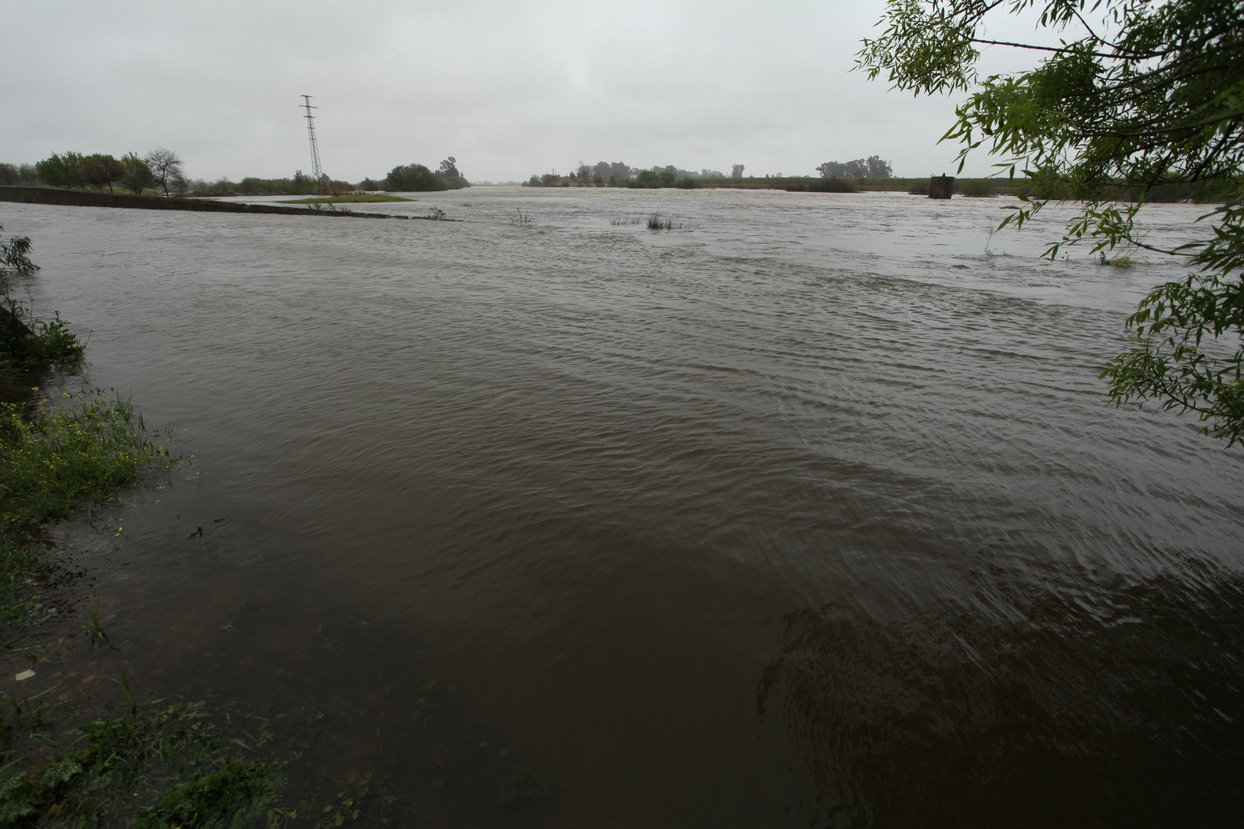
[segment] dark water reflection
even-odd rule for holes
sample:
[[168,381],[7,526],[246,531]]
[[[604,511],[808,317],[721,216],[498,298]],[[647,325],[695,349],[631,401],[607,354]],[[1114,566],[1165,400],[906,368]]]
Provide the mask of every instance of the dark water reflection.
[[1240,719],[1240,643],[1244,634],[1244,582],[1204,573],[1192,584],[1166,576],[1131,583],[1120,578],[1102,581],[1089,572],[1069,572],[1042,585],[1024,585],[1025,576],[982,565],[974,591],[959,603],[926,607],[890,624],[861,619],[847,607],[835,605],[787,614],[785,653],[768,667],[758,689],[758,711],[778,710],[784,716],[794,754],[806,763],[817,785],[812,809],[830,826],[1112,826],[1231,825],[1244,803],[1238,782],[1244,727]]
[[[455,685],[467,710],[556,788],[560,824],[629,826],[1143,824],[1187,812],[1210,826],[1239,806],[1228,781],[1242,773],[1240,594],[1244,464],[1182,419],[1107,407],[1097,372],[1122,345],[1122,319],[1147,287],[1180,272],[1159,261],[1128,270],[1036,258],[1061,216],[989,241],[998,203],[816,194],[543,192],[478,188],[384,211],[441,208],[461,223],[174,215],[14,206],[5,229],[34,237],[41,265],[35,300],[91,331],[91,380],[131,389],[149,421],[170,420],[188,432],[197,474],[131,508],[110,589],[138,613],[127,635],[156,681],[293,707],[323,705],[339,713],[328,744],[359,769],[378,765],[411,782],[425,772],[411,714],[429,680]],[[1155,244],[1184,237],[1198,208],[1164,206],[1146,229]],[[609,221],[656,210],[692,227],[673,234]],[[510,224],[516,206],[535,216],[531,227]]]

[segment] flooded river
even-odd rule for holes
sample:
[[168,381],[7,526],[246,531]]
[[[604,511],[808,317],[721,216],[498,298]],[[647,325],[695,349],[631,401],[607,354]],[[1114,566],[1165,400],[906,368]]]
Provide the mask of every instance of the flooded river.
[[[277,710],[322,710],[327,724],[305,742],[344,772],[384,774],[393,793],[417,789],[430,755],[418,740],[434,688],[450,688],[470,721],[486,725],[499,802],[546,790],[545,812],[477,811],[470,821],[593,827],[1228,825],[1244,807],[1244,455],[1198,433],[1195,418],[1110,407],[1099,371],[1125,344],[1122,321],[1149,287],[1182,272],[1154,254],[1129,269],[1100,266],[1086,249],[1054,262],[1038,258],[1070,212],[1055,206],[1022,231],[990,234],[1007,202],[895,195],[476,188],[373,209],[422,217],[436,206],[454,221],[359,220],[3,205],[5,232],[33,237],[35,311],[57,310],[89,339],[87,380],[131,394],[149,423],[170,423],[192,465],[134,495],[98,560],[101,592],[126,611],[115,624],[134,678],[160,693],[219,694]],[[1186,240],[1200,207],[1155,206],[1144,230],[1154,245]],[[633,221],[656,211],[677,225],[659,232]]]

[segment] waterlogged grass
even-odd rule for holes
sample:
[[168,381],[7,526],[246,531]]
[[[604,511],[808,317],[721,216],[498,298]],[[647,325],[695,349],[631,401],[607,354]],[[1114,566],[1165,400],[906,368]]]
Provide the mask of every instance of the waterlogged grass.
[[39,404],[0,403],[0,643],[8,648],[13,626],[36,626],[58,616],[57,604],[47,599],[45,586],[58,577],[55,554],[42,540],[41,526],[64,518],[81,509],[91,509],[113,496],[118,489],[136,479],[145,466],[171,467],[173,461],[167,449],[152,438],[129,400],[110,399],[98,391],[77,397],[65,393],[58,401]]
[[[495,729],[468,716],[460,697],[447,686],[428,682],[414,692],[408,720],[392,722],[394,738],[402,741],[412,779],[402,779],[403,795],[395,796],[385,778],[347,774],[332,761],[322,770],[308,758],[327,739],[346,745],[359,738],[349,716],[326,728],[325,712],[239,717],[236,705],[212,710],[203,703],[142,703],[122,670],[115,681],[130,704],[102,711],[76,695],[51,702],[0,695],[0,826],[122,826],[146,829],[181,827],[306,827],[438,825],[528,825],[549,813],[553,802],[548,785],[516,757]],[[73,600],[57,601],[55,583],[69,574],[66,557],[46,544],[42,526],[109,499],[153,466],[168,468],[176,463],[128,401],[96,392],[30,405],[0,404],[0,649],[29,659],[32,669],[44,650],[20,644],[33,632],[46,639],[51,625],[63,632]],[[85,618],[78,632],[94,647],[113,648],[97,601],[84,604]]]
[[689,224],[672,220],[657,213],[653,213],[648,216],[628,217],[611,220],[611,226],[645,225],[649,230],[679,230],[688,228]]
[[[203,703],[181,703],[149,711],[140,705],[123,671],[118,681],[131,704],[129,711],[85,717],[69,699],[54,708],[47,702],[0,696],[0,826],[127,826],[143,829],[200,826],[279,827],[296,813],[277,802],[282,778],[263,762],[246,755],[271,737],[264,732],[244,740],[209,723]],[[34,661],[37,657],[12,643],[14,628],[36,628],[60,616],[60,608],[47,596],[49,583],[65,576],[63,562],[52,558],[40,527],[108,499],[148,467],[173,465],[167,449],[155,440],[130,402],[96,392],[35,405],[0,403],[0,642],[7,651],[19,650]],[[88,608],[85,629],[93,645],[109,642],[97,605]],[[58,721],[65,714],[77,723],[66,726]]]
[[98,503],[135,478],[146,464],[158,462],[167,468],[170,463],[168,450],[151,439],[140,416],[128,399],[109,400],[102,392],[77,398],[65,392],[60,400],[31,408],[23,404],[0,403],[0,516],[5,526],[0,531],[60,520],[77,509]]
[[0,704],[0,826],[126,826],[142,829],[185,827],[280,827],[290,824],[324,829],[341,826],[506,826],[543,824],[554,803],[548,785],[520,761],[491,728],[467,716],[461,698],[448,686],[430,682],[417,690],[407,725],[395,722],[414,756],[414,779],[402,778],[403,796],[393,795],[386,780],[353,774],[340,781],[341,769],[325,769],[337,781],[322,780],[310,791],[298,785],[299,768],[309,762],[284,733],[308,727],[310,739],[334,739],[323,733],[321,716],[306,712],[275,718],[239,715],[237,710],[214,711],[202,702],[140,702],[122,672],[118,681],[130,703],[118,709],[84,715],[77,701],[63,697],[55,701],[5,700]]
[[67,729],[56,720],[60,712],[46,702],[8,701],[0,719],[0,826],[130,826],[140,829],[200,826],[239,827],[280,827],[297,814],[278,802],[282,778],[264,763],[245,756],[272,737],[264,728],[253,734],[226,734],[210,722],[203,703],[179,703],[147,712],[135,702],[129,714],[96,716]]
[[369,203],[407,202],[413,200],[385,193],[379,194],[355,194],[326,197],[314,197],[292,200],[284,200],[278,203],[287,204],[346,204]]

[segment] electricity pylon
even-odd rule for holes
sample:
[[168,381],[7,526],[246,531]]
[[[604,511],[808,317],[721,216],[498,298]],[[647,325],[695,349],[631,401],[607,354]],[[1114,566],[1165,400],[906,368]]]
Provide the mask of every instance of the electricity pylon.
[[303,94],[304,104],[300,106],[306,109],[306,115],[310,146],[313,165],[313,176],[317,194],[323,190],[323,176],[314,125],[314,119],[311,110],[315,108],[309,102],[311,96]]

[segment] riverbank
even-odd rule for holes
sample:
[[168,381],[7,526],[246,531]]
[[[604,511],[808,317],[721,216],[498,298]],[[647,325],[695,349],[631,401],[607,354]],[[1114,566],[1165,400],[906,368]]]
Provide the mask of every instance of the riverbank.
[[264,214],[303,215],[406,219],[410,217],[376,213],[365,213],[339,209],[331,210],[319,210],[271,204],[250,204],[189,198],[169,198],[40,187],[12,186],[0,186],[0,201],[30,204],[119,208],[131,209]]

